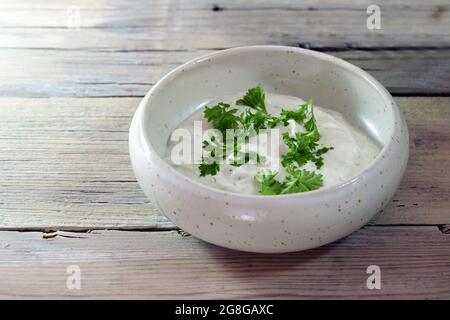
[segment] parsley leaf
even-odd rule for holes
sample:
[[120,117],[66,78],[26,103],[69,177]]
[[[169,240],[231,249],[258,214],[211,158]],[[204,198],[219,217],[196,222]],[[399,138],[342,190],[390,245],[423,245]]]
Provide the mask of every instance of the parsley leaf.
[[317,123],[316,119],[314,115],[314,106],[312,102],[312,99],[311,99],[307,101],[308,108],[308,112],[309,120],[307,120],[304,124],[305,129],[310,133],[312,137],[315,141],[316,142],[320,139],[320,135],[318,130]]
[[275,171],[261,171],[256,174],[255,180],[260,183],[260,193],[264,195],[270,195],[287,194],[305,192],[318,189],[323,186],[323,175],[311,171],[303,170],[299,170],[296,166],[290,165],[287,170],[289,174],[283,182],[277,181],[275,178],[278,173]]
[[280,115],[281,119],[285,126],[288,125],[288,120],[294,120],[299,124],[303,124],[303,123],[306,118],[308,114],[308,104],[305,104],[301,106],[296,110],[295,111],[285,110],[283,108]]
[[267,114],[260,111],[256,111],[254,114],[250,109],[247,109],[242,112],[240,116],[240,120],[245,130],[250,130],[252,129],[255,130],[257,134],[261,129],[265,129],[266,127],[267,117],[268,119]]
[[275,181],[275,176],[279,173],[275,171],[266,170],[264,171],[260,171],[256,174],[255,179],[255,180],[259,182],[261,186],[260,193],[264,195],[276,195],[281,193],[282,187],[283,187],[281,183],[276,180]]
[[314,154],[314,149],[316,148],[317,144],[313,138],[310,133],[305,133],[297,132],[294,137],[291,137],[289,133],[285,132],[282,136],[283,140],[288,147],[288,151],[283,158],[281,162],[282,162],[283,167],[287,167],[289,164],[296,163],[299,167],[305,164],[313,158]]
[[225,133],[227,129],[237,129],[239,125],[240,117],[234,114],[239,110],[235,109],[230,109],[230,105],[225,103],[220,102],[216,105],[212,107],[206,106],[204,110],[204,115],[207,120],[212,124],[213,128],[220,130],[223,133]]
[[[316,119],[314,115],[314,106],[311,99],[293,111],[283,109],[279,117],[269,114],[266,109],[265,100],[265,93],[262,87],[258,86],[248,90],[243,98],[236,101],[236,105],[247,107],[238,115],[238,108],[231,108],[229,104],[221,102],[212,107],[205,106],[204,116],[213,127],[225,135],[227,129],[240,130],[245,133],[245,142],[264,129],[273,128],[280,124],[289,125],[289,120],[293,120],[304,127],[307,132],[297,132],[293,137],[286,131],[282,136],[284,142],[288,147],[288,152],[282,157],[281,164],[289,172],[284,182],[280,182],[275,179],[277,172],[269,171],[260,172],[254,177],[261,185],[261,194],[283,194],[310,191],[320,188],[323,184],[322,175],[314,172],[299,169],[309,161],[314,163],[318,170],[324,165],[322,155],[334,148],[324,147],[318,149],[320,137]],[[228,149],[225,143],[219,143],[212,136],[209,141],[203,141],[203,148],[209,153],[199,166],[200,176],[216,175],[220,168],[219,163],[228,157],[227,153]],[[243,152],[240,148],[240,142],[235,138],[232,142],[232,161],[231,165],[236,166],[249,163],[251,159],[256,159],[256,163],[265,162],[265,158],[254,152]]]
[[220,169],[219,164],[218,164],[214,161],[213,163],[209,164],[204,163],[204,162],[199,165],[200,175],[200,176],[213,175],[213,176],[217,174],[217,173]]
[[[216,136],[212,135],[208,140],[204,140],[202,144],[204,155],[202,158],[202,162],[199,166],[200,176],[211,175],[216,175],[220,168],[219,164],[226,160],[230,155],[229,161],[231,161],[230,165],[237,167],[251,162],[251,164],[259,164],[266,161],[265,157],[260,155],[256,152],[252,151],[242,151],[240,147],[241,145],[238,138],[234,137],[233,142],[229,141],[232,147],[231,151],[227,149],[227,144],[217,140]],[[230,151],[232,153],[226,153]]]
[[263,88],[259,86],[257,86],[257,87],[249,89],[243,98],[236,101],[236,105],[247,106],[262,112],[267,113],[265,103],[265,93]]
[[200,176],[212,175],[215,176],[220,169],[220,167],[217,161],[220,163],[221,159],[225,157],[225,145],[218,141],[215,135],[211,135],[208,140],[203,140],[203,151],[207,154],[202,157],[202,162],[199,166]]
[[304,170],[299,170],[293,167],[289,167],[287,171],[291,174],[286,178],[286,180],[283,185],[285,187],[281,190],[281,194],[285,194],[303,192],[315,190],[320,188],[323,184],[323,178],[322,174],[319,174],[312,171]]
[[282,137],[289,149],[287,153],[283,157],[281,161],[283,167],[287,167],[290,164],[295,163],[299,166],[305,165],[308,161],[312,161],[316,166],[317,169],[320,169],[323,165],[323,159],[322,155],[327,152],[334,149],[333,147],[323,147],[319,149],[316,149],[318,145],[316,136],[315,136],[314,132],[310,133],[296,133],[295,137],[291,137],[288,132],[284,132]]
[[246,109],[241,113],[240,118],[242,126],[248,131],[253,130],[257,133],[261,130],[269,128],[273,128],[279,124],[281,120],[280,119],[269,114],[261,111],[252,112],[250,109]]
[[334,147],[323,147],[315,151],[312,157],[311,161],[315,163],[317,169],[320,169],[323,165],[324,164],[322,155],[327,152],[334,149]]
[[285,132],[282,137],[289,150],[282,160],[283,167],[287,167],[290,163],[295,163],[299,166],[305,165],[308,161],[312,161],[318,170],[324,165],[322,155],[332,149],[334,147],[323,147],[317,150],[319,138],[321,137],[317,126],[317,121],[314,115],[314,108],[311,98],[295,112],[286,111],[282,112],[283,121],[286,125],[288,119],[293,119],[303,124],[307,132],[297,132],[294,137],[291,137],[289,133]]

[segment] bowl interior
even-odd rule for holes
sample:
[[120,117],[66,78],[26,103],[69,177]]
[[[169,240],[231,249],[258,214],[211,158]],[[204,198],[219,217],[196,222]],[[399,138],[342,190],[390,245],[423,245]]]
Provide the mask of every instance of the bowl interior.
[[182,121],[208,101],[224,95],[233,95],[258,85],[263,86],[267,92],[296,96],[305,100],[312,98],[315,104],[341,112],[351,124],[359,128],[379,143],[382,148],[391,138],[394,125],[394,114],[387,100],[374,80],[360,69],[339,59],[309,50],[266,46],[264,47],[250,47],[227,50],[197,59],[178,68],[169,74],[153,89],[145,107],[143,122],[144,133],[154,149],[161,157],[165,154],[168,140],[171,133]]

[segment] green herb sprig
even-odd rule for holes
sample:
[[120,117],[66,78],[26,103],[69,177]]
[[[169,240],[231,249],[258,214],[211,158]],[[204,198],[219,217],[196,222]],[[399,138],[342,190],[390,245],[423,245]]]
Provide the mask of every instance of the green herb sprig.
[[260,183],[260,193],[264,195],[274,195],[296,193],[310,191],[320,188],[323,184],[323,179],[322,175],[311,171],[304,170],[292,167],[287,170],[288,174],[283,182],[279,182],[275,178],[279,172],[273,171],[259,171],[254,179]]
[[[259,171],[254,178],[260,186],[260,193],[264,195],[274,195],[304,192],[319,189],[323,184],[323,176],[319,173],[300,168],[309,162],[313,162],[318,170],[323,166],[323,155],[334,147],[326,147],[318,148],[320,137],[316,119],[314,115],[314,106],[311,99],[294,111],[283,109],[279,117],[269,114],[266,109],[264,89],[259,86],[248,90],[243,98],[236,101],[236,105],[245,107],[242,113],[237,115],[239,109],[231,108],[229,104],[221,102],[212,107],[205,107],[204,116],[214,129],[218,129],[224,136],[227,129],[240,129],[247,133],[246,140],[253,134],[265,129],[273,128],[282,123],[286,127],[291,119],[304,127],[305,132],[298,132],[293,135],[286,132],[281,136],[289,151],[282,157],[281,164],[286,170],[287,174],[283,182],[276,179],[278,172],[267,170]],[[215,175],[220,171],[220,165],[214,160],[212,161],[203,161],[199,166],[200,176]],[[234,158],[242,161],[235,161],[232,165],[239,165],[243,163],[247,163],[254,154],[241,152],[239,144],[235,139],[233,147]],[[215,140],[203,142],[203,148],[211,147]],[[223,144],[214,148],[222,148],[223,160],[226,156],[226,148]],[[215,158],[217,149],[211,149],[209,157]],[[260,154],[255,154],[259,164],[263,160]]]

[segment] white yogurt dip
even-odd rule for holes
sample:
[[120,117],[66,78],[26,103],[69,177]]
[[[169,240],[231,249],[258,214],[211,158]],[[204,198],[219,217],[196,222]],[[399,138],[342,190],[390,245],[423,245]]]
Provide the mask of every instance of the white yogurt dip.
[[[371,163],[380,151],[380,146],[372,139],[346,121],[340,113],[332,110],[314,106],[314,113],[320,135],[319,148],[324,146],[334,148],[323,155],[323,166],[318,170],[313,162],[309,162],[301,169],[312,170],[323,175],[323,188],[334,186],[343,183],[359,173]],[[276,179],[284,179],[286,172],[279,162],[269,161],[259,164],[244,164],[238,167],[228,164],[221,164],[219,172],[215,176],[208,175],[201,178],[197,164],[174,164],[170,157],[172,148],[177,144],[169,141],[166,156],[166,160],[174,166],[179,172],[193,180],[206,185],[223,190],[244,194],[259,194],[260,185],[255,180],[255,175],[260,171],[266,169],[276,169],[279,173]],[[266,106],[268,113],[279,116],[281,109],[290,110],[297,110],[299,106],[305,103],[302,99],[291,96],[266,93]],[[202,121],[203,130],[213,128],[203,116],[203,107],[181,123],[179,127],[188,130],[192,135],[193,139],[202,139],[202,134],[194,136],[194,121]],[[289,150],[282,139],[281,133],[288,131],[292,134],[305,130],[293,120],[289,120],[288,126],[281,125],[276,127],[280,130],[280,158]],[[243,111],[243,107],[235,106],[234,102],[244,94],[209,101],[207,105],[212,106],[221,101],[227,103]],[[249,143],[249,150],[256,146],[251,139]],[[263,154],[265,158],[270,158],[270,154]]]

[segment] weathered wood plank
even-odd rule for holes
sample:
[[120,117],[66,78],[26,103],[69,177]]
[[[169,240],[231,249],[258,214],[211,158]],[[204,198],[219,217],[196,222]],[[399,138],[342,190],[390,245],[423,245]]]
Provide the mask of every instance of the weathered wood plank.
[[[143,51],[113,52],[89,50],[72,51],[50,50],[0,50],[0,97],[60,97],[113,96],[143,96],[155,82],[171,69],[191,59],[212,51],[208,50],[192,51]],[[378,79],[393,94],[401,94],[450,95],[450,48],[439,50],[422,50],[418,51],[406,50],[397,51],[393,50],[367,51],[354,50],[329,52],[361,67]]]
[[[0,298],[104,298],[108,299],[125,298],[181,299],[230,298],[257,298],[268,299],[291,298],[450,298],[450,235],[441,233],[436,227],[367,227],[340,241],[320,248],[303,252],[279,255],[252,254],[233,251],[210,245],[191,237],[182,237],[175,232],[142,232],[96,231],[89,233],[61,233],[44,237],[40,232],[0,232]],[[369,265],[378,265],[381,270],[381,290],[368,290],[366,286],[367,277],[366,270]],[[81,275],[81,290],[67,290],[66,283],[68,275],[66,271],[70,265],[80,266]]]
[[[399,46],[414,47],[450,45],[450,17],[448,0],[421,1],[383,0],[376,1],[381,9],[381,30],[369,30],[366,26],[367,15],[366,10],[374,1],[313,1],[266,0],[250,1],[208,0],[196,1],[173,0],[135,1],[131,4],[123,0],[109,0],[98,3],[90,1],[48,1],[44,0],[13,2],[2,0],[0,4],[0,24],[3,47],[39,46],[44,42],[46,47],[87,47],[83,43],[100,48],[130,49],[137,46],[142,49],[157,48],[167,49],[220,48],[250,44],[307,44],[314,47],[347,47],[353,45],[364,47],[395,47]],[[79,36],[74,32],[60,33],[61,29],[73,24],[74,10],[79,10]],[[28,44],[23,43],[23,39],[29,39]]]
[[[450,98],[396,98],[398,103],[406,117],[410,136],[410,156],[406,173],[396,195],[381,215],[372,222],[378,224],[440,223],[447,224],[450,220]],[[432,215],[434,218],[429,219]]]
[[[0,100],[0,190],[0,229],[65,229],[118,228],[129,229],[140,228],[168,228],[173,227],[146,199],[137,184],[129,163],[127,139],[130,120],[140,99],[134,98],[59,99],[4,99]],[[409,165],[403,182],[395,198],[381,215],[374,220],[372,224],[450,224],[450,119],[450,98],[396,98],[407,118],[411,137],[411,153]]]
[[2,100],[0,110],[0,143],[1,147],[0,160],[0,227],[16,226],[18,221],[22,221],[21,226],[28,228],[51,226],[99,226],[112,227],[119,226],[132,228],[160,226],[159,218],[153,206],[146,201],[137,184],[129,163],[127,143],[130,120],[139,99],[108,99],[92,100],[86,99],[53,100]]
[[[275,1],[271,0],[245,1],[149,1],[139,0],[130,5],[128,1],[110,0],[100,2],[84,1],[23,1],[19,3],[1,0],[0,8],[0,97],[142,96],[167,71],[189,59],[219,48],[256,44],[298,45],[323,50],[350,49],[350,52],[331,52],[364,68],[373,74],[394,94],[450,95],[450,6],[446,0],[410,1],[406,6],[402,0],[377,1],[382,10],[382,30],[370,30],[366,28],[367,6],[373,3],[365,0],[355,4],[351,1]],[[67,28],[75,20],[80,22],[79,27]],[[377,51],[359,51],[354,48],[363,48]],[[407,51],[409,47],[420,51]]]

